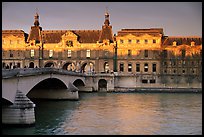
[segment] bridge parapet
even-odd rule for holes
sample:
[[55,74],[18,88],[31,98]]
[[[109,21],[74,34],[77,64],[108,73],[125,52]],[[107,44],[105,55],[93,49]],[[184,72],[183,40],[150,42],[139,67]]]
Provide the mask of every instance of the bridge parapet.
[[85,74],[77,72],[69,71],[61,69],[55,68],[18,68],[14,69],[2,69],[2,78],[9,78],[23,76],[29,76],[43,74],[56,74],[69,75],[80,76],[84,76]]

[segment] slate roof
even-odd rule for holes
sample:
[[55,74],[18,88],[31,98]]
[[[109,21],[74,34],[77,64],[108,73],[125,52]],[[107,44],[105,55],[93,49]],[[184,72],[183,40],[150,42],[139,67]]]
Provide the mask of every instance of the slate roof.
[[175,36],[177,37],[170,36],[172,37],[164,37],[163,44],[161,45],[167,45],[165,46],[169,45],[173,45],[173,42],[176,41],[177,43],[177,45],[181,45],[186,44],[187,45],[191,45],[191,42],[195,42],[195,45],[201,45],[202,43],[202,38],[200,37],[192,37],[194,36],[188,37],[181,37]]
[[32,40],[36,40],[36,42],[42,41],[41,40],[41,34],[42,28],[38,26],[31,26],[31,30],[28,37],[28,41]]
[[112,26],[103,26],[102,29],[102,31],[99,38],[99,42],[103,42],[104,39],[106,39],[110,40],[110,43],[113,43],[114,40],[112,32]]
[[161,28],[151,28],[149,29],[121,29],[121,31],[118,31],[118,36],[124,36],[130,34],[137,36],[142,36],[140,35],[148,34],[154,36],[160,36],[161,33],[163,36],[163,29]]
[[25,42],[27,40],[28,36],[29,35],[22,30],[2,30],[2,37],[6,37],[12,35],[18,37],[25,38]]
[[101,31],[99,30],[43,30],[42,33],[42,37],[44,42],[47,43],[59,43],[61,40],[62,35],[66,33],[67,31],[71,31],[72,32],[78,36],[78,39],[77,40],[81,43],[97,43],[98,39],[99,41],[99,36]]

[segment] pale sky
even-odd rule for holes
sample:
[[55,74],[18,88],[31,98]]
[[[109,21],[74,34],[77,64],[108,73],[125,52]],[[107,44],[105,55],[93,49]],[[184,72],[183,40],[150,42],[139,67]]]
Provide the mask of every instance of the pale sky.
[[164,34],[168,36],[202,36],[202,2],[2,2],[2,30],[23,30],[27,33],[29,33],[30,29],[34,22],[34,16],[36,12],[36,9],[38,9],[39,19],[40,25],[43,30],[100,30],[104,22],[104,15],[107,6],[110,17],[110,25],[112,25],[113,33],[116,33],[123,28],[130,29],[162,28],[164,29]]

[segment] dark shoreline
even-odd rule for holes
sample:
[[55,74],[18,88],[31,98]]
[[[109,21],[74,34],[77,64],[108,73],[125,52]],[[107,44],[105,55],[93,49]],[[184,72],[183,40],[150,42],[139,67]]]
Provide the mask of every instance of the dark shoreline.
[[120,93],[202,93],[202,88],[141,88],[131,89],[123,88],[119,88],[117,91],[117,89],[113,91],[109,91],[107,92]]

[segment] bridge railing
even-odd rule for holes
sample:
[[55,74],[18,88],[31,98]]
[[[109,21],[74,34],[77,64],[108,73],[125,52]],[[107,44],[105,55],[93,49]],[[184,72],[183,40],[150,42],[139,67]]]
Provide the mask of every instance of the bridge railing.
[[9,78],[17,76],[19,77],[20,76],[29,76],[33,75],[48,74],[58,74],[67,75],[82,76],[85,74],[77,72],[69,71],[65,70],[56,68],[17,68],[15,69],[2,69],[2,78]]

